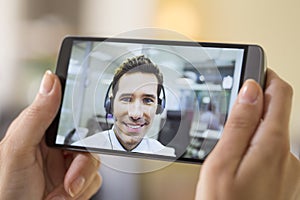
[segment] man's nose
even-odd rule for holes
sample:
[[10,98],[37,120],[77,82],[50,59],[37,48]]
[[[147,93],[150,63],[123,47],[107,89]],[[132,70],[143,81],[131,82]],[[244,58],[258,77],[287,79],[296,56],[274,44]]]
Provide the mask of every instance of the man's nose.
[[129,118],[130,117],[134,119],[138,119],[142,117],[143,116],[142,103],[139,101],[137,100],[129,104],[128,111]]

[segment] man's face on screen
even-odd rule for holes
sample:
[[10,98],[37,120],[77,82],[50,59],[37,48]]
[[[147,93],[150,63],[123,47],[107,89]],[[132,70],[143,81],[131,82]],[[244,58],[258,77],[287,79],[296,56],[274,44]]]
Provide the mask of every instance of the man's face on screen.
[[131,150],[137,146],[141,141],[151,126],[156,113],[157,105],[157,92],[158,82],[156,76],[153,74],[147,73],[137,72],[135,73],[128,73],[123,75],[120,79],[118,83],[118,90],[114,98],[113,107],[113,113],[115,120],[115,132],[119,140],[122,144],[127,150]]

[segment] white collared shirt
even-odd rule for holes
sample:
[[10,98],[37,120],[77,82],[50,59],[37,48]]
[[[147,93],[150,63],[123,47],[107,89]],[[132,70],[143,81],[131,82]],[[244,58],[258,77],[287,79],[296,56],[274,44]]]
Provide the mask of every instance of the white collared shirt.
[[[112,128],[109,130],[103,131],[95,134],[91,136],[85,138],[72,144],[72,145],[88,147],[94,148],[113,149],[111,150],[127,151],[120,143],[115,134]],[[130,152],[135,152],[160,155],[169,156],[175,157],[175,149],[170,147],[167,147],[163,145],[158,141],[152,138],[146,137],[144,137],[137,147],[136,147]]]

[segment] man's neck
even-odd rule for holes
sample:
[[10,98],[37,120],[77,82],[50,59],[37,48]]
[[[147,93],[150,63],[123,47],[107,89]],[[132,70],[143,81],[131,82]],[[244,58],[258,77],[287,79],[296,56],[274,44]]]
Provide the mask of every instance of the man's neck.
[[[132,144],[132,145],[124,143],[118,135],[121,133],[119,132],[118,128],[114,127],[113,131],[117,139],[120,144],[124,149],[125,150],[129,152],[134,150],[142,141],[142,139],[137,143],[136,144]],[[117,132],[118,134],[115,133]]]

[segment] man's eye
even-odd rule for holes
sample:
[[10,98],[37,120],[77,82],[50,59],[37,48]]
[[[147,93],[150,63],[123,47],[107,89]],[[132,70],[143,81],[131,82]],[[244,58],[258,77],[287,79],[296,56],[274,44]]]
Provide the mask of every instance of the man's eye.
[[122,97],[121,100],[123,102],[131,102],[132,98],[130,97]]
[[143,101],[145,104],[150,104],[154,103],[154,100],[150,98],[144,98]]

